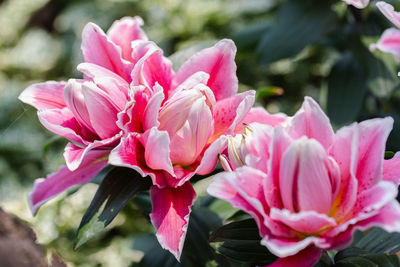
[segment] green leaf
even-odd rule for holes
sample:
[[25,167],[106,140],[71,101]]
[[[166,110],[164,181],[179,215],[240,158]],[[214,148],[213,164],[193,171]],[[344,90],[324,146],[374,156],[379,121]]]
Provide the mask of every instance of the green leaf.
[[380,253],[393,254],[400,251],[400,233],[389,233],[381,229],[376,227],[371,229],[368,233],[355,244],[355,246],[366,251],[373,253]]
[[259,234],[257,225],[253,219],[248,219],[230,223],[219,228],[213,232],[210,238],[210,242],[225,242],[217,249],[221,254],[231,259],[239,261],[262,265],[266,265],[271,263],[276,260],[276,256],[269,252],[268,249],[260,244],[261,238]]
[[246,262],[250,262],[259,265],[267,265],[272,263],[278,258],[274,255],[268,251],[268,249],[260,244],[260,240],[257,241],[253,240],[232,240],[230,241],[226,241],[217,249],[220,253],[229,258],[239,261]]
[[118,167],[111,170],[103,180],[100,185],[89,207],[86,211],[79,226],[77,235],[75,248],[77,248],[83,244],[110,223],[133,195],[141,191],[146,190],[150,187],[151,183],[149,178],[144,178],[134,170],[127,168]]
[[390,159],[394,157],[395,153],[391,151],[385,151],[384,158],[386,159]]
[[258,229],[257,225],[253,219],[247,219],[241,221],[233,222],[225,225],[219,228],[213,232],[210,238],[210,242],[217,242],[237,240],[255,240],[259,242],[261,239]]
[[278,11],[277,17],[274,22],[258,44],[257,51],[261,64],[267,64],[280,59],[290,57],[296,55],[308,45],[313,44],[323,39],[329,27],[336,20],[336,14],[331,10],[329,1],[307,0],[297,1],[299,0],[288,0],[283,3]]
[[344,124],[353,120],[356,119],[360,111],[367,88],[366,83],[366,75],[364,71],[354,58],[350,52],[347,52],[336,62],[332,69],[328,79],[328,89],[327,112],[330,119],[337,124]]
[[354,247],[350,247],[338,252],[335,257],[335,266],[342,267],[346,266],[373,267],[379,266],[382,267],[400,267],[400,263],[399,259],[397,255],[377,254],[370,254],[364,250]]

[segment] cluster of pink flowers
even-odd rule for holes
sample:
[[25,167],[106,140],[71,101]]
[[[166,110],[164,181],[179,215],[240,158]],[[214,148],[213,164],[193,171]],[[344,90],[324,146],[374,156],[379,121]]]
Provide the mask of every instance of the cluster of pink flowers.
[[190,213],[196,194],[189,180],[194,174],[206,175],[213,171],[219,158],[226,171],[218,174],[208,190],[210,194],[228,201],[252,215],[258,224],[263,244],[273,253],[282,258],[273,264],[281,267],[293,261],[307,266],[317,262],[322,249],[336,249],[349,244],[353,231],[377,225],[389,231],[400,231],[400,208],[395,199],[400,178],[399,155],[390,160],[383,160],[386,139],[392,126],[391,118],[371,120],[345,127],[334,133],[328,119],[315,102],[308,97],[296,116],[272,115],[261,108],[252,108],[254,101],[254,91],[239,93],[234,58],[237,49],[231,40],[224,40],[195,54],[175,73],[169,60],[155,43],[151,42],[141,28],[143,23],[140,17],[130,18],[126,17],[114,23],[106,34],[96,25],[90,22],[83,30],[81,46],[85,62],[77,66],[84,79],[70,79],[65,82],[50,81],[31,85],[20,96],[20,100],[37,108],[40,121],[49,130],[69,140],[64,153],[66,165],[44,179],[37,179],[29,196],[32,213],[36,212],[42,204],[72,186],[86,183],[108,165],[128,167],[134,169],[144,177],[149,175],[153,184],[150,190],[153,209],[150,218],[157,231],[157,237],[162,247],[168,249],[179,260],[183,247]]

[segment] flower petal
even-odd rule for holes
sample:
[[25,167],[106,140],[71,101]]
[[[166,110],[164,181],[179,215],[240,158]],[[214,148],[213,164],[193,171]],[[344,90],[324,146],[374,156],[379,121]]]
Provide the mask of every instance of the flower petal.
[[269,230],[265,228],[264,221],[264,215],[268,207],[264,200],[264,194],[262,186],[262,182],[265,178],[266,174],[258,170],[246,166],[238,168],[233,172],[224,172],[216,174],[214,178],[207,189],[208,194],[227,201],[232,204],[233,207],[239,208],[250,214],[255,220],[262,234]]
[[89,82],[85,82],[82,86],[82,90],[84,98],[90,119],[91,124],[94,129],[101,139],[106,139],[111,137],[117,134],[120,130],[116,123],[118,119],[117,114],[121,111],[111,98],[104,91],[99,88],[93,83]]
[[71,111],[67,107],[62,109],[52,109],[42,110],[38,111],[38,116],[40,121],[45,128],[52,132],[56,134],[64,137],[73,142],[80,144],[86,144],[88,140],[92,139],[93,141],[94,136],[86,135],[85,137],[85,129],[81,127],[81,126],[75,118]]
[[292,256],[290,256],[282,258],[278,258],[275,262],[270,265],[267,266],[270,267],[294,267],[292,266],[301,267],[305,267],[314,266],[319,260],[321,256],[322,252],[322,250],[314,246],[309,246],[309,247]]
[[223,134],[233,134],[236,127],[243,119],[251,108],[254,102],[255,91],[251,90],[224,99],[216,103],[214,111],[214,129],[213,140],[217,138]]
[[370,46],[370,50],[374,51],[374,50],[378,49],[384,52],[391,53],[398,59],[400,59],[400,30],[394,28],[390,28],[385,30],[376,44],[371,44]]
[[81,165],[80,168],[74,171],[70,171],[66,166],[62,166],[56,173],[51,174],[45,179],[41,178],[36,180],[33,188],[28,195],[28,199],[31,210],[33,214],[47,201],[64,191],[73,186],[83,184],[87,182],[100,172],[107,164],[106,158],[108,151],[100,151],[92,151],[88,153]]
[[318,213],[314,211],[301,211],[297,213],[291,213],[287,210],[283,210],[272,208],[270,214],[271,219],[276,220],[286,225],[296,231],[307,234],[315,234],[322,230],[326,230],[326,228],[330,228],[336,226],[336,221],[332,218],[328,217],[327,215]]
[[225,39],[220,41],[215,45],[213,47],[202,50],[191,57],[181,66],[177,73],[173,83],[175,87],[183,82],[194,73],[201,71],[208,73],[210,77],[206,85],[214,92],[217,101],[234,95],[238,89],[238,80],[236,76],[236,65],[234,59],[236,52],[236,47],[232,40]]
[[328,149],[332,143],[334,138],[334,133],[331,125],[329,119],[321,109],[317,102],[316,102],[310,97],[305,97],[304,101],[302,106],[289,123],[288,131],[293,138],[299,138],[302,136],[306,136],[309,138],[313,138],[322,144],[325,149]]
[[181,255],[186,235],[191,210],[196,194],[191,184],[187,182],[183,185],[177,188],[169,188],[171,187],[159,188],[156,186],[152,186],[150,192],[152,201],[153,209],[150,215],[151,220],[157,231],[157,237],[159,242],[163,248],[168,250],[179,260]]
[[242,125],[244,124],[248,125],[255,122],[262,124],[264,124],[274,126],[280,125],[286,122],[287,118],[287,117],[284,113],[270,114],[268,111],[261,107],[252,107],[241,122],[241,124],[238,124],[235,130],[235,133],[239,133],[242,132],[244,126]]
[[397,152],[392,159],[384,160],[383,165],[383,172],[382,179],[386,181],[390,181],[399,186],[400,182],[400,152]]
[[85,62],[92,63],[103,67],[110,70],[115,73],[122,77],[129,82],[131,81],[130,74],[132,68],[132,64],[122,59],[121,54],[120,48],[115,45],[107,36],[103,31],[103,30],[93,23],[88,23],[84,28],[82,32],[82,43],[81,47],[83,55]]
[[379,9],[385,16],[388,20],[392,22],[393,24],[399,28],[400,28],[400,13],[395,11],[393,6],[383,1],[379,1],[376,5]]
[[149,88],[153,88],[157,83],[164,89],[164,93],[167,98],[168,93],[171,88],[171,83],[174,73],[172,69],[172,65],[171,61],[163,56],[162,50],[153,43],[149,42],[149,47],[146,53],[135,65],[133,69],[131,74],[133,86],[143,85]]
[[349,5],[353,5],[355,7],[360,9],[364,8],[369,4],[369,0],[343,0]]
[[61,109],[67,106],[66,105],[63,96],[63,90],[67,82],[63,82],[47,81],[49,82],[39,83],[33,84],[28,87],[19,95],[19,99],[23,102],[32,106],[39,110],[42,109]]
[[154,185],[161,187],[165,187],[167,185],[167,181],[166,174],[162,171],[153,170],[147,167],[145,159],[145,150],[140,140],[140,136],[136,133],[132,133],[121,138],[120,144],[113,149],[110,154],[109,159],[109,164],[116,166],[120,166],[125,167],[132,168],[144,177],[149,175],[152,180]]
[[170,139],[167,132],[158,130],[156,127],[154,127],[144,133],[140,139],[142,143],[145,150],[145,158],[147,166],[155,170],[164,170],[174,176],[174,172],[170,157]]
[[389,134],[393,126],[393,119],[389,117],[381,119],[373,119],[364,121],[358,124],[359,131],[358,155],[358,159],[356,163],[357,170],[355,174],[359,182],[358,190],[359,192],[371,187],[381,180],[384,156],[385,146]]
[[132,41],[138,40],[148,40],[148,39],[145,33],[140,27],[144,25],[142,18],[137,16],[133,17],[124,17],[121,19],[114,22],[107,32],[107,34],[111,40],[114,43],[121,48],[122,58],[128,61],[132,61],[132,49],[131,45]]

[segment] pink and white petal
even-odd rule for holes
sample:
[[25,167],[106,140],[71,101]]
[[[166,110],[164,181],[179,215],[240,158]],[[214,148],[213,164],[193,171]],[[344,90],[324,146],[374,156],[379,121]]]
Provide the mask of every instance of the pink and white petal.
[[217,164],[218,158],[218,154],[222,153],[226,148],[227,146],[227,137],[225,136],[221,136],[221,137],[214,141],[205,151],[203,155],[200,163],[198,167],[196,168],[195,173],[202,175],[206,175],[213,171],[215,167]]
[[66,163],[67,167],[72,171],[76,170],[80,165],[88,152],[94,149],[99,150],[106,150],[110,151],[114,147],[116,146],[123,132],[120,133],[110,138],[102,140],[96,140],[92,143],[91,143],[84,147],[78,147],[72,143],[68,143],[64,151],[64,156]]
[[379,9],[385,16],[388,20],[392,22],[393,24],[399,28],[400,28],[400,13],[395,11],[393,6],[383,1],[379,1],[376,5]]
[[374,50],[378,49],[384,52],[391,53],[398,59],[400,59],[400,30],[394,28],[390,28],[385,30],[376,44],[371,44],[370,46],[370,50],[374,51]]
[[170,139],[168,133],[165,131],[161,131],[154,127],[147,131],[141,136],[140,140],[145,150],[145,157],[146,165],[150,168],[156,170],[164,170],[174,176],[173,166],[170,157]]
[[141,137],[136,133],[131,133],[126,136],[122,137],[119,145],[114,148],[111,152],[109,156],[109,164],[111,165],[131,168],[138,172],[142,177],[149,176],[152,180],[154,185],[156,185],[159,187],[163,187],[167,186],[166,176],[169,175],[161,171],[153,170],[146,166],[145,156],[145,150],[139,139]]
[[[114,79],[121,88],[129,88],[129,83],[120,76],[110,70],[98,65],[91,63],[84,62],[86,63],[81,63],[77,66],[77,70],[81,72],[87,77],[91,79],[96,83],[97,83],[97,79],[105,77],[108,77]],[[128,95],[128,92],[126,92],[126,95]]]
[[324,214],[318,213],[314,211],[301,211],[297,213],[292,213],[285,209],[281,210],[280,209],[272,208],[270,212],[270,218],[277,221],[281,222],[295,231],[307,234],[314,234],[320,231],[336,226],[336,221],[332,218]]
[[143,115],[143,130],[145,131],[153,127],[158,127],[159,125],[158,117],[159,115],[159,111],[162,103],[165,97],[162,89],[163,89],[157,82],[156,84],[153,89],[154,89],[154,93],[150,98],[145,108]]
[[191,210],[191,206],[193,205],[196,194],[191,184],[188,182],[181,186],[176,188],[164,187],[166,188],[159,188],[156,186],[152,186],[150,192],[153,208],[152,212],[150,216],[152,223],[157,230],[157,237],[159,242],[163,248],[168,250],[179,260],[182,252],[189,222],[189,218]]
[[359,192],[370,188],[382,179],[382,175],[384,156],[386,141],[393,126],[393,119],[389,117],[381,119],[373,119],[364,121],[358,124],[359,132],[358,130],[359,135],[358,140],[359,140],[358,147],[357,170],[355,174],[358,180],[358,190]]
[[328,149],[333,142],[334,137],[334,133],[328,117],[327,117],[318,104],[310,97],[305,97],[302,107],[296,113],[289,122],[288,131],[293,138],[299,138],[303,136],[307,136],[309,138],[313,138],[322,144],[325,149]]
[[255,92],[256,91],[250,90],[221,100],[216,103],[214,110],[214,134],[212,140],[214,140],[223,134],[233,134],[236,127],[243,119],[249,111],[254,102]]
[[369,0],[343,0],[349,5],[353,5],[355,7],[360,9],[364,8],[369,4]]
[[164,57],[163,56],[163,51],[154,44],[152,45],[146,53],[135,65],[131,73],[132,81],[133,86],[143,85],[149,88],[153,88],[157,82],[163,89],[166,96],[166,98],[171,87],[171,82],[174,75],[175,75],[172,69],[172,64],[170,60]]
[[383,165],[383,169],[382,178],[384,181],[388,181],[392,182],[397,185],[399,185],[400,183],[400,152],[397,152],[392,159],[384,160]]
[[248,213],[254,218],[262,235],[269,231],[264,224],[264,215],[267,214],[268,206],[265,204],[262,186],[262,180],[265,179],[266,174],[258,170],[245,166],[237,169],[233,172],[224,172],[216,174],[214,178],[207,189],[209,195],[228,201],[234,207],[239,208]]
[[114,22],[107,32],[108,37],[110,38],[112,42],[121,48],[121,52],[122,58],[128,61],[132,61],[132,50],[131,43],[136,40],[148,40],[148,39],[145,33],[140,27],[144,25],[142,18],[137,16],[133,17],[124,17],[121,19]]
[[82,145],[87,143],[86,139],[83,138],[84,135],[82,133],[83,129],[77,121],[71,111],[68,108],[56,109],[38,110],[38,117],[43,126],[50,131],[56,134],[64,137],[71,141]]
[[88,153],[81,165],[80,168],[74,171],[70,171],[66,166],[62,166],[56,173],[51,174],[45,179],[41,178],[36,180],[32,189],[28,195],[29,206],[33,214],[46,202],[50,199],[63,192],[73,186],[83,184],[88,182],[104,168],[107,164],[107,158],[108,151],[103,151],[92,151]]
[[347,228],[338,234],[332,235],[332,241],[330,241],[331,245],[325,249],[341,249],[348,246],[353,241],[353,235],[356,230],[364,231],[373,227],[379,227],[383,229],[388,232],[400,232],[400,205],[396,200],[392,200],[380,209],[379,212],[375,215],[363,220],[349,224]]
[[322,254],[322,250],[314,246],[309,246],[309,247],[292,256],[285,257],[283,258],[279,258],[273,263],[267,266],[270,267],[294,267],[292,266],[300,267],[308,267],[313,266],[319,261]]
[[232,40],[225,39],[218,42],[217,44],[210,48],[203,49],[188,59],[180,68],[177,73],[172,86],[176,87],[183,82],[189,77],[195,73],[201,71],[208,73],[210,77],[206,85],[213,91],[217,101],[230,97],[237,93],[238,87],[238,80],[236,74],[236,65],[234,60],[236,52],[236,47]]
[[94,84],[89,82],[85,82],[82,86],[82,90],[90,119],[91,124],[100,138],[105,139],[109,138],[117,134],[120,130],[116,123],[118,119],[117,114],[120,112],[119,108],[108,95]]
[[235,129],[235,133],[239,133],[243,131],[244,125],[248,125],[252,123],[258,123],[273,126],[281,125],[285,123],[287,119],[287,117],[284,113],[270,114],[268,111],[261,107],[253,107],[249,111],[241,122],[241,123],[237,125]]
[[352,211],[357,198],[358,182],[355,176],[358,153],[358,128],[357,123],[354,123],[350,126],[344,127],[338,130],[335,136],[334,142],[329,151],[330,156],[334,158],[340,169],[341,177],[339,191],[332,209],[334,213],[333,215],[340,220],[348,215],[348,213]]
[[18,98],[23,102],[32,106],[39,110],[44,109],[61,109],[67,106],[66,105],[63,96],[63,90],[66,84],[66,82],[47,81],[47,82],[33,84],[28,87],[20,94]]
[[84,82],[84,80],[69,79],[64,89],[63,95],[67,106],[71,111],[78,122],[82,127],[87,129],[93,133],[97,133],[96,132],[91,123],[89,115],[82,90],[82,85]]
[[269,158],[267,163],[268,165],[268,169],[267,178],[263,181],[263,185],[265,194],[265,199],[269,206],[281,209],[283,206],[282,200],[280,194],[279,175],[282,156],[291,143],[291,138],[287,134],[282,128],[278,126],[274,130],[273,136],[269,146]]
[[286,238],[270,236],[266,235],[261,241],[261,244],[267,247],[270,252],[279,257],[282,258],[295,255],[300,252],[304,250],[308,247],[315,244],[318,247],[322,248],[328,245],[324,239],[319,237],[309,236],[303,239],[291,238]]
[[107,36],[103,31],[103,30],[93,23],[88,23],[84,28],[82,32],[82,42],[81,47],[83,55],[85,62],[94,64],[99,65],[115,73],[123,78],[129,82],[131,81],[130,74],[133,65],[129,62],[124,60],[121,55],[121,49],[114,44]]
[[[380,213],[380,210],[387,204],[392,202],[395,198],[397,194],[397,189],[395,185],[390,182],[382,181],[370,189],[363,192],[357,197],[357,202],[354,207],[351,216],[347,220],[336,227],[332,229],[325,232],[322,236],[329,238],[334,238],[341,241],[341,243],[346,244],[349,242],[349,237],[351,240],[351,234],[343,232],[350,231],[355,232],[352,229],[353,225],[359,225],[363,221],[368,220],[373,217]],[[342,237],[335,237],[342,234]]]

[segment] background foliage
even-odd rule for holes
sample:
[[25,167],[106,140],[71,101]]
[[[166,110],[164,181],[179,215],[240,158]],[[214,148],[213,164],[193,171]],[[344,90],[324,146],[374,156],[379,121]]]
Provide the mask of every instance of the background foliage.
[[[159,44],[177,65],[197,50],[212,45],[217,39],[232,38],[238,47],[237,61],[240,90],[257,89],[257,104],[265,107],[271,112],[284,112],[290,114],[297,110],[304,96],[309,95],[318,101],[327,112],[335,127],[373,117],[394,116],[395,128],[389,139],[387,150],[400,151],[400,93],[397,73],[399,64],[392,55],[376,51],[372,53],[368,48],[390,24],[376,8],[373,1],[364,11],[349,7],[341,1],[324,0],[164,0],[0,0],[0,204],[7,210],[16,214],[31,224],[38,233],[39,242],[56,251],[72,266],[125,266],[141,264],[147,266],[155,259],[152,254],[160,255],[146,211],[151,208],[145,194],[140,194],[128,203],[107,229],[74,252],[73,245],[79,223],[97,189],[95,183],[85,185],[83,190],[59,197],[42,208],[34,219],[27,210],[26,195],[34,180],[56,170],[63,162],[62,151],[66,142],[48,132],[40,125],[34,109],[19,102],[18,95],[30,83],[48,80],[63,80],[81,75],[74,68],[81,61],[80,38],[82,28],[90,20],[106,30],[116,18],[140,15],[145,21],[144,28],[150,38]],[[200,197],[191,217],[197,217],[196,210],[213,213],[208,216],[215,219],[189,226],[193,235],[187,238],[206,241],[209,236],[201,237],[201,229],[211,231],[226,223],[246,216],[237,212],[226,203],[208,198],[205,193],[207,179],[196,183],[195,188]],[[208,248],[202,258],[210,266],[217,263],[208,262],[215,250],[206,242],[200,243]],[[171,257],[164,253],[159,260],[165,261]],[[225,242],[222,249],[229,252],[229,243]],[[400,2],[388,1],[400,9]]]

